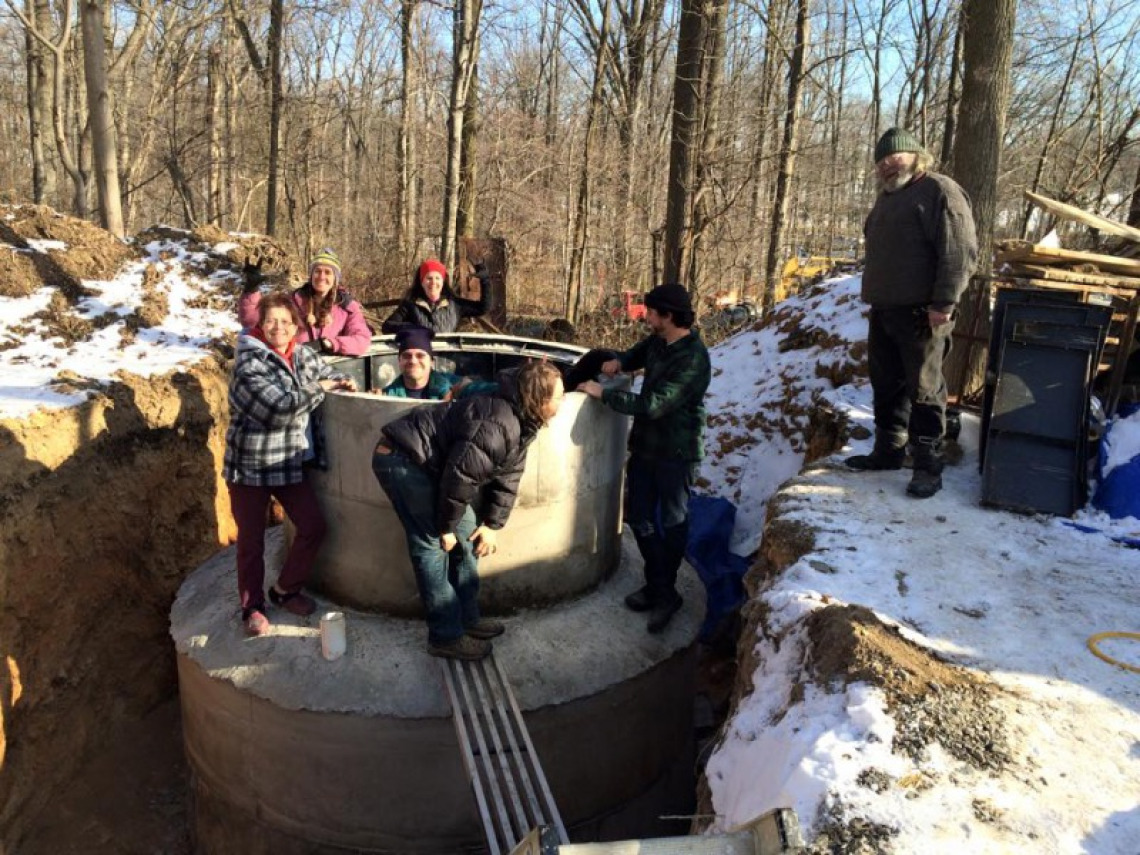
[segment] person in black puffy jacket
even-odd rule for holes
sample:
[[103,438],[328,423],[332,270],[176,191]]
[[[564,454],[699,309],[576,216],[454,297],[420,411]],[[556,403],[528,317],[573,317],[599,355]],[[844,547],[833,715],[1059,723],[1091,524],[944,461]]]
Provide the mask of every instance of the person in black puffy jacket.
[[[515,502],[529,447],[539,429],[555,416],[563,398],[563,383],[558,369],[545,361],[532,361],[515,371],[501,372],[497,378],[499,389],[494,395],[469,397],[448,405],[418,407],[384,427],[372,461],[374,473],[405,528],[409,555],[427,616],[429,653],[436,656],[471,660],[484,658],[491,651],[490,639],[504,632],[503,623],[479,616],[477,559],[497,551],[497,533],[506,523]],[[471,503],[482,494],[481,519],[477,522]]]
[[438,334],[454,332],[463,318],[486,315],[490,308],[491,298],[490,277],[482,261],[474,262],[474,273],[480,280],[480,300],[471,300],[459,297],[452,291],[446,267],[437,259],[428,259],[421,264],[414,275],[411,286],[398,306],[382,325],[382,333],[395,334],[405,327],[414,326],[425,327]]

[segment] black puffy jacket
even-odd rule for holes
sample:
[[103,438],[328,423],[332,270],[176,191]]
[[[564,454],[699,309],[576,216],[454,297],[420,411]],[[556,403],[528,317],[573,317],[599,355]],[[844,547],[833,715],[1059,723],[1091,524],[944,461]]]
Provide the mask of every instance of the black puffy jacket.
[[394,311],[382,324],[382,333],[393,334],[406,327],[413,326],[425,327],[436,333],[447,333],[454,332],[463,318],[485,315],[491,308],[491,289],[490,278],[484,266],[480,263],[473,272],[480,279],[480,300],[471,300],[456,296],[450,288],[450,278],[445,279],[444,287],[439,301],[433,305],[428,301],[420,284],[418,269],[414,276],[411,288]]
[[541,425],[524,420],[520,412],[513,373],[508,371],[497,376],[499,391],[493,396],[475,396],[444,405],[418,407],[406,415],[386,425],[382,431],[385,442],[425,469],[439,484],[437,523],[440,534],[453,532],[466,508],[482,494],[481,523],[492,529],[500,529],[505,525],[516,500],[529,446]]

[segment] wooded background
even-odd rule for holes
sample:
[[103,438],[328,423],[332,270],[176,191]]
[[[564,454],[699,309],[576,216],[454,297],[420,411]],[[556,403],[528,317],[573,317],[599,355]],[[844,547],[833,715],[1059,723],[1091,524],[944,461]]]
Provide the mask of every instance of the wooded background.
[[[982,235],[1039,237],[1055,224],[1021,200],[1025,187],[1139,225],[1140,0],[472,0],[132,0],[5,0],[0,9],[0,193],[10,201],[34,201],[96,219],[120,235],[157,223],[271,233],[302,256],[329,245],[342,255],[349,284],[363,296],[391,296],[406,286],[413,264],[426,255],[454,256],[457,235],[504,236],[511,247],[510,310],[577,317],[617,290],[678,278],[707,298],[728,294],[771,304],[779,271],[792,254],[859,257],[862,220],[874,197],[871,150],[877,137],[892,124],[910,127],[973,197]],[[1094,247],[1098,236],[1062,222],[1067,246]]]

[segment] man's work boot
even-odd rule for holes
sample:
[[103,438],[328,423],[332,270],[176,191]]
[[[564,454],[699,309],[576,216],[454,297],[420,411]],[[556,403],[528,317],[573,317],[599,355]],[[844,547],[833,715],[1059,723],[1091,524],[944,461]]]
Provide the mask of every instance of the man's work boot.
[[905,446],[896,448],[886,448],[876,445],[871,454],[849,456],[845,461],[846,466],[856,471],[874,471],[897,470],[902,468],[906,451]]
[[683,606],[683,598],[674,591],[670,596],[658,598],[655,602],[649,613],[647,624],[648,633],[657,634],[663,632],[676,612]]
[[650,610],[653,606],[653,598],[647,585],[630,594],[625,597],[624,602],[626,607],[635,612],[645,612]]
[[907,488],[907,494],[916,498],[928,498],[936,494],[942,487],[943,462],[940,451],[940,441],[934,438],[919,437],[914,446],[914,466],[912,478]]

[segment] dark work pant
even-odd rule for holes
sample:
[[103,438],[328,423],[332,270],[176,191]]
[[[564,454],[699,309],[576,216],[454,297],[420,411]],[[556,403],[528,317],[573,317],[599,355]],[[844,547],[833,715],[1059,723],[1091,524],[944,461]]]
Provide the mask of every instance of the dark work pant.
[[688,504],[693,478],[693,465],[690,461],[647,459],[633,455],[627,466],[627,501],[626,518],[643,557],[646,586],[651,600],[660,602],[676,595],[675,587],[678,570],[686,549],[688,530]]
[[295,529],[295,536],[276,583],[283,592],[294,592],[301,589],[308,577],[326,532],[326,522],[307,476],[301,483],[277,487],[262,487],[228,483],[232,511],[238,528],[237,545],[238,586],[242,610],[264,607],[264,541],[267,510],[271,497],[278,500]]
[[429,644],[440,645],[454,642],[464,635],[464,628],[479,622],[477,561],[470,538],[476,527],[475,515],[469,505],[454,531],[458,542],[449,553],[443,550],[436,520],[438,505],[438,486],[426,472],[397,450],[387,454],[374,454],[372,462],[374,474],[388,497],[405,530],[408,552],[427,617]]
[[869,374],[873,392],[876,444],[884,447],[897,448],[921,438],[940,440],[944,433],[947,389],[942,366],[951,344],[952,322],[933,329],[928,323],[925,309],[920,307],[871,308],[868,343]]

